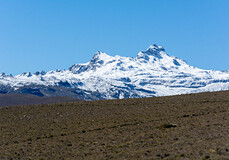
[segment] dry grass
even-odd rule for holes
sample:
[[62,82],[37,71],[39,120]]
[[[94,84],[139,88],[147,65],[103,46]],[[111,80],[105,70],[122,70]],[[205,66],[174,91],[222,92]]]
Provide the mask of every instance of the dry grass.
[[0,107],[0,159],[21,159],[25,160],[30,159],[96,159],[228,159],[229,155],[229,90],[224,92],[206,93],[187,95],[155,98],[112,100],[84,102],[74,102],[61,104],[8,107]]

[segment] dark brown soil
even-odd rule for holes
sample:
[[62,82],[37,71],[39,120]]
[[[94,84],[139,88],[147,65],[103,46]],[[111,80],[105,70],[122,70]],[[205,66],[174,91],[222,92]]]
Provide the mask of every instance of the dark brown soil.
[[229,90],[224,92],[206,93],[155,98],[111,100],[84,102],[74,102],[62,104],[7,107],[0,108],[0,159],[53,159],[51,160],[63,159],[156,159],[229,159]]

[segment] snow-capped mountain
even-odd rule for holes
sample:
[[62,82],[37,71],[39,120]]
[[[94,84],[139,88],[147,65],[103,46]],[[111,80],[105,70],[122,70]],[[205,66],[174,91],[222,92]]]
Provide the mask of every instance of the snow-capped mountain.
[[0,74],[0,93],[28,93],[43,96],[68,96],[75,97],[86,100],[103,99],[114,99],[160,96],[212,91],[229,90],[229,71],[217,71],[200,69],[189,65],[183,60],[168,55],[163,47],[153,44],[146,51],[142,51],[137,54],[136,58],[116,56],[110,56],[105,53],[98,51],[88,63],[72,65],[68,70],[58,70],[46,72],[37,72],[33,74],[29,72],[23,73],[17,76],[7,75],[3,73]]

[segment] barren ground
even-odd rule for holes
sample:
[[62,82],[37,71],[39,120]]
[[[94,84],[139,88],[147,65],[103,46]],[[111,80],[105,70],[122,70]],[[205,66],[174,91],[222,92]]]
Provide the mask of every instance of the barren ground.
[[89,159],[180,159],[229,159],[229,90],[223,92],[205,93],[177,96],[137,99],[113,100],[109,100],[85,102],[70,102],[61,104],[1,107],[0,110],[0,159],[21,159],[25,160],[30,159]]

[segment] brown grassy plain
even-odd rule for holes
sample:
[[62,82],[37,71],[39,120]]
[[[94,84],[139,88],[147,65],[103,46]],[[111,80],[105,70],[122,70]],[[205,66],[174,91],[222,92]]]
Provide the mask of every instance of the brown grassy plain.
[[25,160],[30,159],[87,159],[180,159],[229,159],[229,91],[194,94],[189,95],[136,99],[112,100],[95,101],[81,102],[70,102],[61,104],[1,107],[0,110],[0,159],[21,159]]

